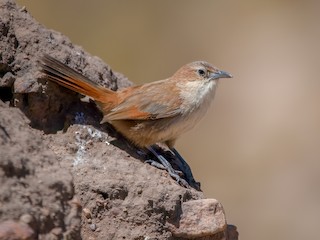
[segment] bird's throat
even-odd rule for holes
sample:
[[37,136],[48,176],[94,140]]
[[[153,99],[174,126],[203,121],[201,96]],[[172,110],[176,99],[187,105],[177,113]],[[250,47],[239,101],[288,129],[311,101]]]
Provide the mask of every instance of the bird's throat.
[[[185,108],[190,110],[188,111],[194,111],[199,109],[200,108],[206,111],[210,104],[210,103],[213,99],[218,82],[217,80],[213,81],[209,81],[192,81],[185,83],[184,83],[179,86],[180,90],[180,99],[181,97],[183,104],[181,104],[187,107]],[[189,107],[192,106],[191,108]]]

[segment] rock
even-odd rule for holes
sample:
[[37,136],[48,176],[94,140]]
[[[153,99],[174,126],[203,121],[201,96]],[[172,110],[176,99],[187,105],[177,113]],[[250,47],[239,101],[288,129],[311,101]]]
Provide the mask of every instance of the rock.
[[87,219],[91,219],[91,213],[89,209],[88,208],[84,208],[83,211],[84,214]]
[[[74,190],[72,180],[72,176],[67,169],[62,169],[56,156],[47,146],[42,137],[40,132],[29,127],[27,123],[28,121],[24,115],[19,109],[6,106],[0,105],[0,183],[0,202],[1,206],[0,211],[0,222],[9,219],[20,219],[21,224],[17,225],[12,224],[9,226],[21,226],[22,223],[27,224],[40,236],[45,234],[55,227],[61,227],[68,231],[74,227],[66,222],[66,218],[72,211],[69,201],[74,196]],[[80,232],[80,215],[78,215],[78,231],[75,235],[79,236]]]
[[18,222],[11,220],[7,220],[9,221],[0,222],[0,240],[32,240],[36,239],[34,231],[26,224],[19,222]]
[[[14,91],[14,100],[10,103],[20,108],[30,120],[33,127],[39,128],[47,132],[55,132],[62,127],[64,127],[67,113],[79,100],[77,94],[70,94],[70,92],[63,91],[54,84],[46,83],[39,71],[39,60],[44,54],[48,54],[68,63],[69,66],[82,72],[82,73],[103,86],[109,87],[115,90],[130,85],[129,81],[121,74],[112,71],[108,65],[104,64],[102,60],[85,53],[81,47],[73,45],[68,38],[57,32],[45,28],[34,20],[26,10],[20,11],[22,9],[17,6],[13,0],[4,0],[0,2],[0,49],[6,49],[0,52],[0,87],[7,87],[6,92]],[[7,101],[6,94],[1,92],[0,100]],[[41,94],[45,92],[52,92],[49,94]]]
[[96,224],[93,223],[89,225],[90,229],[93,231],[97,230],[96,229]]
[[226,231],[225,230],[225,235],[227,240],[238,240],[239,234],[237,230],[236,226],[232,225],[228,225]]
[[20,222],[22,222],[26,224],[31,226],[34,222],[34,220],[33,216],[30,216],[32,215],[25,213],[27,214],[22,214],[24,215],[20,216]]
[[209,236],[213,236],[218,233],[223,232],[227,226],[224,211],[222,206],[217,200],[213,199],[201,199],[199,200],[193,200],[186,202],[182,203],[182,213],[176,228],[173,224],[171,227],[171,230],[174,236],[178,237],[189,238],[193,239],[203,237]]

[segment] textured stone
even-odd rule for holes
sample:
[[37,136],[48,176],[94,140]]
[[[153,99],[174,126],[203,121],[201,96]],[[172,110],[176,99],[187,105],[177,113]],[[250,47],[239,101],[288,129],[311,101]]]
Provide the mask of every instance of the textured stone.
[[32,228],[31,228],[26,224],[19,222],[18,222],[11,220],[7,220],[9,221],[0,222],[0,240],[31,240],[36,239],[35,234]]
[[178,237],[189,238],[198,238],[208,236],[212,236],[220,232],[222,232],[226,229],[227,225],[223,208],[221,204],[217,200],[213,199],[201,199],[197,200],[194,200],[183,203],[181,208],[182,212],[179,222],[177,224],[178,227],[171,225],[171,230],[174,236]]

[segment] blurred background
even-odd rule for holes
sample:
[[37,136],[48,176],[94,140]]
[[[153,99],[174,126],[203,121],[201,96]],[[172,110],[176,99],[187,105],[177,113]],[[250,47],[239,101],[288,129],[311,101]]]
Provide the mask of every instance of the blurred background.
[[136,84],[162,79],[172,75],[181,65],[196,60],[205,60],[233,74],[234,78],[221,80],[215,99],[208,113],[198,126],[180,139],[177,146],[180,152],[190,164],[196,179],[201,182],[206,197],[218,199],[225,207],[228,222],[237,226],[242,239],[250,240],[291,239],[318,239],[320,223],[320,85],[318,73],[320,69],[320,1],[256,0],[213,0],[189,1],[183,0],[89,1],[72,0],[66,1],[53,1],[19,0],[18,3],[23,6],[41,23],[66,35],[75,43],[82,46],[88,52],[101,58]]

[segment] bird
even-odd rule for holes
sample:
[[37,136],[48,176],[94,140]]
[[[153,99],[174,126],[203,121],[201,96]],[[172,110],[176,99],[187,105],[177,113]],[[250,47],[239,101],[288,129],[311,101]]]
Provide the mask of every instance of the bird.
[[[127,87],[118,91],[114,91],[98,84],[49,55],[44,54],[40,60],[42,71],[46,76],[48,80],[52,81],[64,87],[93,99],[103,116],[101,124],[106,123],[110,124],[133,145],[151,152],[157,159],[160,163],[149,159],[148,162],[157,167],[166,169],[173,178],[182,185],[187,187],[194,181],[190,167],[174,147],[177,139],[184,133],[193,128],[206,113],[214,97],[218,85],[219,79],[233,77],[230,73],[220,70],[211,64],[205,61],[197,61],[189,63],[181,67],[170,77],[166,79],[147,83],[140,85]],[[167,160],[167,159],[156,151],[154,146],[158,143],[164,143],[178,160],[177,164],[185,176],[187,180],[182,179],[179,174],[179,170],[175,170]]]

